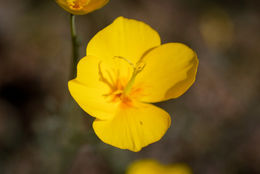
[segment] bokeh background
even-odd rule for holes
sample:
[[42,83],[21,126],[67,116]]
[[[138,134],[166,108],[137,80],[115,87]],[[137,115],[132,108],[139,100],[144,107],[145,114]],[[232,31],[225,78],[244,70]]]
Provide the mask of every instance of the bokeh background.
[[69,77],[71,58],[71,49],[69,19],[69,14],[62,9],[52,0],[39,1],[33,0],[1,0],[0,11],[0,174],[123,174],[130,163],[135,160],[149,158],[157,160],[164,164],[183,163],[189,165],[194,174],[260,174],[260,166],[260,51],[259,47],[260,39],[260,1],[256,0],[140,0],[112,0],[103,8],[88,15],[76,17],[76,21],[82,45],[80,55],[84,56],[87,43],[97,32],[112,22],[116,17],[121,16],[141,20],[149,24],[160,33],[163,42],[181,42],[187,44],[197,52],[200,62],[196,82],[189,91],[179,98],[158,104],[172,115],[172,125],[166,134],[160,141],[145,148],[140,153],[135,153],[125,150],[121,150],[105,144],[96,137],[91,126],[93,119],[72,102],[67,87],[67,82]]

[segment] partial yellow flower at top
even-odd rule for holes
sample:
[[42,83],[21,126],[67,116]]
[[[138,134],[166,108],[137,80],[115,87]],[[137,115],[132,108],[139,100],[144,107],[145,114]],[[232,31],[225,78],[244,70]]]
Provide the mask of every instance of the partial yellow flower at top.
[[82,15],[86,14],[103,7],[104,5],[108,3],[109,0],[55,0],[61,7],[70,13],[76,15]]
[[127,170],[126,174],[192,174],[192,173],[190,169],[187,165],[181,164],[167,165],[163,165],[154,160],[146,159],[148,160],[140,160],[135,162],[131,164]]
[[145,23],[135,20],[122,17],[118,17],[113,23],[99,32],[92,38],[87,47],[87,56],[81,59],[77,67],[77,77],[69,82],[69,91],[78,104],[88,113],[92,116],[96,118],[93,124],[94,131],[103,142],[122,149],[128,149],[135,152],[148,145],[161,139],[171,124],[171,120],[169,114],[160,108],[148,103],[158,102],[178,97],[184,93],[194,83],[198,65],[198,60],[195,52],[184,44],[178,43],[173,43],[161,44],[160,38],[157,32]]

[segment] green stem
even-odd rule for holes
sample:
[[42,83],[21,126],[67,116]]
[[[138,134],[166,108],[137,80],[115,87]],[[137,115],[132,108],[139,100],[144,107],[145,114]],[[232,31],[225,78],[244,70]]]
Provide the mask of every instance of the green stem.
[[72,49],[72,67],[71,78],[75,78],[77,69],[77,63],[79,56],[79,44],[76,31],[75,19],[75,15],[71,14],[70,17],[70,22],[71,20],[70,26],[71,24],[71,33]]

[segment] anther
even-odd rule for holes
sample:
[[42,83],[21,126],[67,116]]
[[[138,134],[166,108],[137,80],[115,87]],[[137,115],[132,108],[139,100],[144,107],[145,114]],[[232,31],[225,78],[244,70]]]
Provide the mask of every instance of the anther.
[[137,63],[135,70],[137,74],[138,73],[141,72],[144,68],[145,67],[145,63],[141,62]]

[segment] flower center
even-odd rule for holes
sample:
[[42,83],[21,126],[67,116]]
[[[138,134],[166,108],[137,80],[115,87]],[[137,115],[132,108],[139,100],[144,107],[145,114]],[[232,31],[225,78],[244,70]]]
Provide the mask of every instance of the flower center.
[[66,0],[66,1],[68,5],[71,10],[80,10],[89,3],[89,0]]
[[115,87],[111,90],[111,92],[106,95],[105,96],[109,97],[109,101],[112,102],[120,102],[121,106],[124,107],[128,107],[132,106],[132,102],[140,97],[142,93],[142,88],[141,88],[137,86],[132,86],[130,91],[130,87],[129,90],[126,94],[125,90],[126,91],[128,84],[133,84],[133,81],[130,80],[127,84],[127,85],[122,85],[127,83],[122,83],[120,80],[122,79],[117,79],[118,82],[117,82]]
[[[116,70],[117,69],[112,69],[106,72],[104,68],[102,71],[102,65],[101,67],[102,62],[100,62],[99,66],[99,70],[100,80],[109,86],[110,90],[111,91],[103,96],[110,98],[109,99],[109,101],[114,102],[119,102],[124,106],[131,106],[133,101],[131,100],[136,99],[140,96],[142,92],[142,88],[139,86],[135,84],[135,80],[138,74],[142,71],[145,66],[144,62],[139,62],[135,65],[128,60],[122,57],[116,56],[114,57],[117,58],[121,59],[125,61],[133,68],[132,75],[127,77],[123,77],[119,75],[120,73],[120,68]],[[118,72],[118,74],[110,73],[112,72]],[[107,73],[102,73],[105,72]]]

